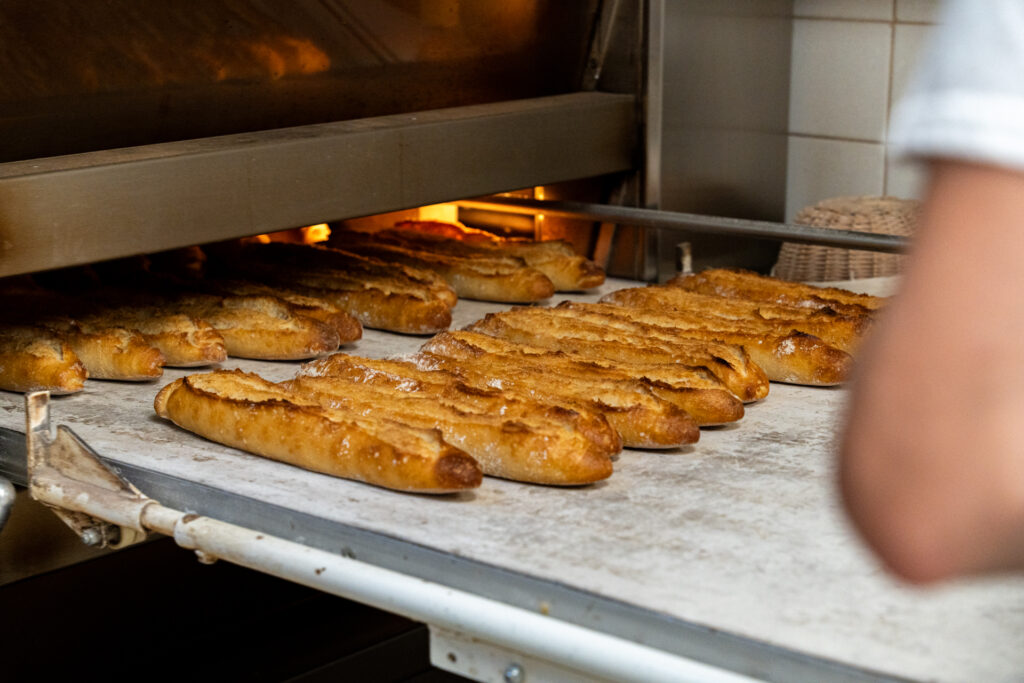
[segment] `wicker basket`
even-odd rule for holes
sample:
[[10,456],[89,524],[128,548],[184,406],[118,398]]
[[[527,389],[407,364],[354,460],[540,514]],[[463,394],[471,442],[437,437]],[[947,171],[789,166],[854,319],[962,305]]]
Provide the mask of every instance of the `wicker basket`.
[[[895,275],[900,272],[903,259],[902,255],[787,242],[782,245],[777,262],[771,274],[782,279],[813,282],[860,279]],[[921,205],[919,201],[887,197],[864,196],[860,197],[834,197],[801,209],[795,217],[795,223],[819,227],[851,230],[881,234],[911,236],[917,223]]]

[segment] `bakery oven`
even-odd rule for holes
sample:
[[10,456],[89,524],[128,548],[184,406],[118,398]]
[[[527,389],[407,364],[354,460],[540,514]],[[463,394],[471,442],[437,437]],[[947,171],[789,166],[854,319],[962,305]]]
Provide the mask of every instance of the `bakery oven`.
[[[732,265],[767,273],[783,240],[897,252],[899,238],[784,224],[791,1],[542,0],[231,0],[174,2],[4,0],[0,10],[0,279],[242,240],[344,243],[344,235],[408,220],[447,220],[501,237],[564,240],[621,288],[665,281],[680,271]],[[101,381],[80,397],[46,399],[0,391],[0,476],[7,482],[0,503],[12,515],[0,534],[0,591],[22,590],[19,605],[41,625],[55,595],[89,614],[115,646],[120,620],[75,597],[67,584],[87,580],[170,626],[164,637],[184,638],[201,624],[174,613],[177,600],[209,610],[214,604],[252,621],[261,618],[227,583],[264,594],[272,617],[301,625],[289,635],[205,639],[226,654],[221,674],[273,679],[329,673],[360,680],[414,680],[397,662],[422,656],[407,624],[427,623],[433,665],[479,680],[578,680],[572,676],[621,680],[858,680],[898,678],[902,670],[860,660],[818,635],[832,628],[883,660],[887,644],[870,634],[875,612],[833,624],[837,611],[808,586],[798,555],[817,552],[800,530],[840,549],[815,556],[824,575],[857,583],[867,571],[835,527],[834,510],[807,482],[827,476],[828,424],[841,410],[841,391],[784,388],[776,402],[750,408],[744,429],[715,428],[702,435],[714,459],[693,451],[620,458],[626,485],[556,489],[499,482],[476,494],[442,500],[326,481],[254,458],[240,470],[229,449],[183,434],[171,439],[152,411],[158,385]],[[221,558],[283,578],[285,589],[227,575],[212,589],[194,570],[129,554],[84,544],[26,494],[26,452],[52,441],[64,449],[92,452],[159,505],[148,509],[154,523],[205,561]],[[413,350],[423,339],[368,329],[354,351],[378,358]],[[453,312],[453,330],[496,310],[488,303],[461,300]],[[295,364],[245,361],[239,366],[280,382],[295,372]],[[343,608],[288,591],[303,585],[355,600]],[[310,628],[341,608],[366,628]],[[290,670],[252,664],[258,650],[288,652]],[[380,656],[357,658],[352,646],[325,665],[325,641],[333,638]],[[139,573],[161,576],[149,600],[132,595]],[[913,623],[928,621],[928,610],[903,601],[892,610]],[[99,546],[131,542],[95,529],[83,537]],[[167,509],[186,513],[180,526],[163,526]],[[47,415],[73,432],[51,437]],[[183,650],[167,670],[190,670]],[[393,612],[412,620],[398,625],[383,616]],[[745,528],[765,542],[747,546]]]

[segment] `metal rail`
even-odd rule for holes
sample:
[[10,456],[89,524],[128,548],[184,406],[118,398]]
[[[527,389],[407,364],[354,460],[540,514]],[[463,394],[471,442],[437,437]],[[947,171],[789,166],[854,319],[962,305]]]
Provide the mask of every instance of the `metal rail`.
[[909,241],[903,236],[821,228],[797,224],[781,223],[599,204],[503,197],[489,197],[458,202],[462,207],[509,211],[616,223],[681,232],[692,232],[769,239],[890,253],[900,253],[906,250]]

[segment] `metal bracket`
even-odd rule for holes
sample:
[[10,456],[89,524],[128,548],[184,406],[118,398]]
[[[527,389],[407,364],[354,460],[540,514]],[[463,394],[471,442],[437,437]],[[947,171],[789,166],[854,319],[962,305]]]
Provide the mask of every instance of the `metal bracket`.
[[[55,435],[51,432],[49,409],[49,391],[28,393],[25,398],[28,486],[31,497],[50,508],[89,546],[120,548],[143,540],[146,534],[140,522],[142,510],[153,502],[102,463],[93,451],[67,427],[59,426]],[[104,500],[106,509],[113,511],[108,522],[87,513],[89,503]]]

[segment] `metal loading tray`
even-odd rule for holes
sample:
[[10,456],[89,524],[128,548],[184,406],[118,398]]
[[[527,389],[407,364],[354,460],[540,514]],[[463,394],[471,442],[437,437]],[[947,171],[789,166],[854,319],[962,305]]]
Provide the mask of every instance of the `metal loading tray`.
[[[146,494],[162,503],[470,592],[703,662],[771,680],[803,681],[919,679],[951,681],[1018,680],[1024,670],[1024,580],[1008,579],[966,582],[926,591],[907,589],[890,580],[864,551],[843,518],[834,487],[832,446],[846,391],[773,384],[767,400],[748,407],[746,417],[729,427],[704,429],[698,444],[674,451],[623,451],[609,480],[584,488],[554,488],[487,478],[475,492],[443,497],[403,494],[298,469],[203,440],[156,417],[151,404],[159,387],[189,372],[169,369],[159,382],[147,384],[89,381],[81,394],[51,399],[53,421],[66,425]],[[19,468],[18,433],[25,433],[24,400],[20,394],[0,393],[0,471]],[[343,350],[375,358],[414,352],[425,339],[366,330],[363,339]],[[293,376],[298,363],[227,360],[221,367],[238,367],[277,381]],[[461,327],[507,305],[459,301],[453,327]],[[586,295],[558,295],[554,300],[593,301],[613,289],[642,283],[614,279]]]

